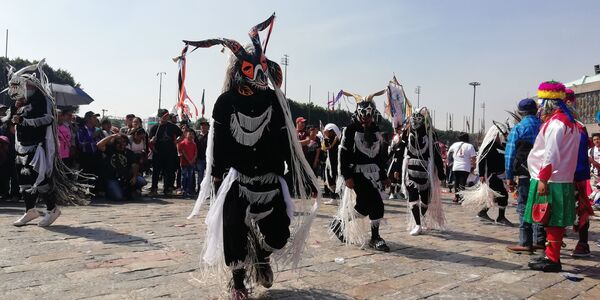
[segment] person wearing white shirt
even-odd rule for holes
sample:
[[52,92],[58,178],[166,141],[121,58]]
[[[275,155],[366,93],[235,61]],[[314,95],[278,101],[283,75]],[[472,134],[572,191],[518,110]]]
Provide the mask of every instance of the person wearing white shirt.
[[[448,157],[452,157],[453,161],[453,165],[452,170],[455,176],[456,190],[457,193],[465,189],[468,177],[474,168],[475,164],[475,160],[477,153],[473,145],[469,143],[469,136],[466,132],[459,136],[459,141],[451,145],[448,151]],[[460,195],[456,194],[455,195],[454,203],[458,203],[460,199]]]

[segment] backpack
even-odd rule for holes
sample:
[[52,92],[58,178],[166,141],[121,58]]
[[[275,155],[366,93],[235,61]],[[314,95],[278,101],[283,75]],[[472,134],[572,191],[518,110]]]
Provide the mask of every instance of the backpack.
[[529,154],[534,145],[526,141],[517,141],[516,146],[515,159],[512,166],[511,166],[514,176],[525,176],[529,177],[530,175],[528,168],[527,159]]

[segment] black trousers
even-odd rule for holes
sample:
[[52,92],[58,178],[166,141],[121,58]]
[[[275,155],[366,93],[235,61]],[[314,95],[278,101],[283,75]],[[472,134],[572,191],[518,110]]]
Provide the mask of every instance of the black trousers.
[[[178,165],[176,158],[177,158],[177,154],[173,154],[173,155],[155,155],[152,160],[153,168],[152,178],[152,182],[151,189],[157,189],[158,185],[159,177],[162,172],[163,180],[163,189],[165,190],[173,188],[175,180],[175,173],[177,169]],[[172,157],[175,156],[175,159]]]
[[33,158],[35,152],[24,154],[17,154],[18,157],[22,158],[26,157],[25,165],[18,162],[16,164],[17,178],[23,199],[24,199],[26,207],[26,211],[35,207],[38,199],[38,196],[44,200],[48,210],[53,210],[55,206],[55,197],[51,197],[49,194],[49,188],[50,181],[47,177],[38,185],[39,189],[46,190],[42,193],[35,191],[29,191],[37,179],[38,174],[30,164]]
[[[455,188],[456,192],[462,191],[465,190],[465,189],[470,172],[464,171],[453,171],[455,178]],[[458,197],[458,196],[459,195],[455,196]]]
[[508,204],[508,193],[503,183],[503,181],[496,175],[494,174],[490,176],[489,181],[489,187],[496,192],[502,195],[501,197],[497,197],[493,200],[498,204],[499,207],[503,207],[505,208]]
[[[406,189],[407,189],[409,202],[411,203],[411,211],[413,215],[416,224],[421,226],[421,216],[425,214],[427,210],[427,206],[430,201],[430,188],[420,191],[416,187],[407,186]],[[416,203],[420,200],[425,206]]]
[[[271,213],[261,220],[257,221],[258,228],[260,233],[264,239],[265,244],[274,249],[280,249],[284,247],[290,237],[290,233],[289,229],[290,221],[286,211],[286,206],[281,193],[268,203],[262,204],[250,204],[249,201],[240,196],[239,189],[239,183],[234,182],[229,191],[226,197],[223,208],[223,242],[225,262],[229,267],[245,261],[249,251],[248,244],[250,229],[245,222],[246,218],[247,209],[250,205],[250,211],[255,213],[268,211],[272,209]],[[259,256],[266,257],[271,254],[269,250],[258,247],[257,249],[249,249],[257,252]]]
[[372,182],[364,177],[362,174],[353,174],[354,186],[354,190],[357,196],[355,210],[363,216],[368,216],[370,220],[377,220],[383,218],[384,214],[384,204],[379,190],[373,186]]

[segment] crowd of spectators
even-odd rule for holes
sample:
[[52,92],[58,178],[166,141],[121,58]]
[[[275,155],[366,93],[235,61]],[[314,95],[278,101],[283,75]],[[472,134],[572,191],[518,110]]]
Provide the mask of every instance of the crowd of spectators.
[[[199,131],[194,131],[187,120],[177,122],[177,117],[164,109],[158,110],[159,123],[152,126],[146,132],[142,119],[134,114],[127,115],[122,128],[117,127],[107,118],[99,120],[100,115],[91,111],[86,112],[83,117],[77,116],[72,109],[62,109],[57,111],[57,134],[59,143],[57,153],[67,166],[85,173],[95,175],[96,179],[89,183],[94,187],[91,193],[117,201],[133,199],[141,196],[142,188],[151,182],[149,195],[158,195],[159,181],[163,182],[162,193],[166,195],[181,195],[192,199],[197,192],[206,167],[206,159],[205,155],[209,123],[203,118],[198,121]],[[0,167],[8,176],[0,176],[0,198],[17,200],[21,197],[16,179],[15,156],[15,126],[8,121],[0,126]],[[6,114],[6,107],[0,105],[0,118]]]

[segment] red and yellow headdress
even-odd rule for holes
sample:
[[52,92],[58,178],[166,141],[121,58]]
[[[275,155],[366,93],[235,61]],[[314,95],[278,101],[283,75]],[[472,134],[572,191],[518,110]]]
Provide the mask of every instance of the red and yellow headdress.
[[562,83],[555,81],[547,81],[542,83],[541,83],[539,87],[537,92],[538,98],[542,99],[557,100],[564,100],[566,95],[565,92],[565,87]]

